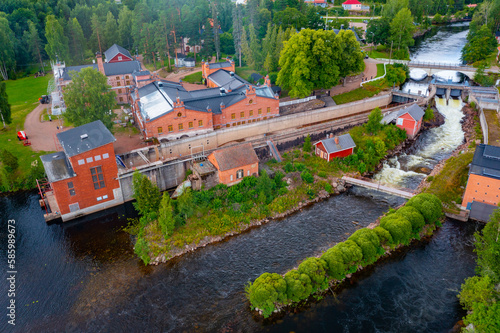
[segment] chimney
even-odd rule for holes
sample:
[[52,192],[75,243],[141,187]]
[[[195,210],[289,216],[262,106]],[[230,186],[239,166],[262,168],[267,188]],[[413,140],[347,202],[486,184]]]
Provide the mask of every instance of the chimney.
[[232,77],[234,77],[234,73],[235,74],[232,70],[230,73],[231,78]]
[[336,142],[334,143],[338,145],[339,144],[339,140],[338,136],[335,136],[334,141]]
[[264,84],[268,86],[269,87],[271,87],[271,84],[269,76],[270,75],[266,75]]
[[97,52],[96,55],[98,67],[99,71],[104,75],[105,75],[105,73],[103,65],[102,56],[100,52]]
[[221,87],[220,90],[220,94],[221,96],[225,96],[226,94],[225,88]]

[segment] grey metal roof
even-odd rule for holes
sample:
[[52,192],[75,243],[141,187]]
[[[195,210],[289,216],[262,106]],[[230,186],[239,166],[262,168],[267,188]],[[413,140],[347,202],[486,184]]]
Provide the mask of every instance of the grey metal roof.
[[315,146],[317,143],[322,142],[328,154],[337,152],[356,147],[356,146],[352,138],[349,133],[337,137],[339,142],[337,145],[335,142],[335,137],[330,138],[322,140],[316,143],[315,142]]
[[64,151],[69,158],[74,156],[115,141],[116,140],[112,134],[104,125],[101,120],[98,120],[63,132],[57,133],[57,137]]
[[87,64],[89,65],[70,66],[63,69],[62,72],[61,77],[65,80],[71,80],[70,72],[75,71],[79,73],[83,68],[91,67],[97,70],[98,70],[98,65],[96,64]]
[[231,62],[227,61],[223,62],[215,63],[209,63],[209,67],[210,69],[219,68],[223,68],[232,66]]
[[146,70],[142,70],[144,71],[136,71],[131,74],[136,77],[138,76],[149,75],[150,75],[150,71]]
[[257,87],[255,88],[256,94],[257,96],[262,97],[275,99],[275,93],[272,88],[267,86],[268,85],[262,85],[264,86]]
[[228,71],[223,69],[220,69],[215,72],[209,75],[208,78],[209,79],[220,87],[222,87],[229,91],[229,90],[233,90],[245,85],[249,84],[248,82],[237,75]]
[[[350,28],[346,29],[349,30],[353,32],[355,36],[357,41],[360,42],[362,41],[360,37],[358,35],[354,28]],[[345,29],[333,29],[336,35],[337,34],[341,31],[339,30],[347,30]]]
[[141,71],[141,66],[139,61],[135,60],[134,61],[130,61],[113,63],[104,63],[103,65],[106,76],[120,75],[127,74],[131,74],[135,71]]
[[494,210],[500,208],[497,206],[475,201],[473,201],[471,205],[470,213],[469,217],[472,219],[483,222],[488,222]]
[[132,57],[129,51],[120,46],[116,44],[114,44],[107,50],[104,53],[106,61],[108,61],[115,57],[118,53],[121,53],[126,56],[132,59]]
[[43,165],[49,182],[54,182],[70,178],[75,176],[74,172],[64,152],[58,152],[54,153],[40,156]]
[[257,73],[253,73],[249,76],[255,81],[258,81],[264,77],[261,74]]
[[198,99],[185,100],[184,104],[187,108],[200,111],[207,111],[209,108],[213,114],[221,114],[221,104],[227,107],[236,103],[246,98],[245,94],[237,93],[230,93],[223,95],[216,95],[209,97]]
[[404,109],[399,110],[398,114],[398,118],[399,117],[407,113],[409,113],[412,118],[416,121],[420,121],[425,114],[421,107],[416,104],[412,104],[411,106],[403,108]]
[[492,146],[483,144],[479,144],[476,148],[473,159],[470,169],[470,173],[481,175],[487,177],[495,178],[500,179],[500,147]]

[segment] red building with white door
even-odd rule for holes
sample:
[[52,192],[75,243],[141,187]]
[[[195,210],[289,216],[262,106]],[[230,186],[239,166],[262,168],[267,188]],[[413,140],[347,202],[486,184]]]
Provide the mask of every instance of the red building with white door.
[[328,162],[337,157],[346,157],[353,154],[353,150],[356,146],[352,138],[349,133],[339,136],[334,136],[331,133],[326,139],[318,141],[314,144],[315,148],[315,154],[320,157],[328,161]]
[[398,115],[396,119],[396,126],[406,131],[409,138],[414,138],[416,134],[420,131],[421,126],[423,117],[426,113],[416,104],[412,104],[410,107],[404,108],[398,111]]

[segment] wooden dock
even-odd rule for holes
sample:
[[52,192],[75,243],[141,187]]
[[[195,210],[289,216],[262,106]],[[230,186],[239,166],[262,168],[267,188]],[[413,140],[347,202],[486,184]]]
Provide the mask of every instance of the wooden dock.
[[47,222],[60,218],[61,216],[57,202],[54,196],[53,191],[48,191],[46,192],[45,193],[44,204],[47,205],[50,210],[48,213],[44,214],[44,218],[46,222]]
[[358,186],[382,192],[401,197],[409,199],[416,195],[410,190],[406,190],[398,189],[380,184],[364,180],[343,176],[342,179],[347,183]]

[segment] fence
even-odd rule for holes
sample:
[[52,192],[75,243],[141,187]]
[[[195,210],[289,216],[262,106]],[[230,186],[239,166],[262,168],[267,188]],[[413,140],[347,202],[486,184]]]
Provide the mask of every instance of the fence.
[[385,77],[387,73],[386,70],[386,65],[388,64],[384,63],[384,74],[382,76],[378,77],[376,77],[376,78],[361,82],[360,84],[361,88],[365,83],[370,82],[371,82],[381,79]]
[[317,96],[310,96],[302,99],[289,101],[284,102],[280,102],[279,105],[280,107],[284,106],[297,104],[307,102],[311,100],[313,100],[317,98]]

